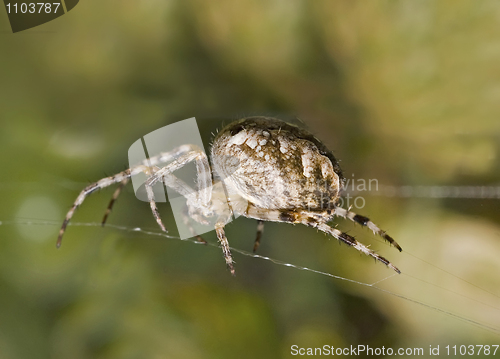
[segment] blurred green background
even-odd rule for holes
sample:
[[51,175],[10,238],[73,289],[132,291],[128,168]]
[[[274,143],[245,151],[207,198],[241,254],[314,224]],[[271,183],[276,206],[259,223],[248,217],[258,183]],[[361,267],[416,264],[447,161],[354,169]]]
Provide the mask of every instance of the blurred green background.
[[[5,10],[0,13],[0,358],[291,358],[291,346],[306,347],[365,345],[396,348],[421,347],[454,345],[499,344],[500,316],[500,209],[500,3],[496,1],[342,1],[318,0],[150,1],[81,1],[74,10],[50,23],[12,35]],[[339,226],[392,261],[404,273],[398,277],[385,267],[305,226],[267,223],[259,254],[369,284],[391,277],[375,285],[400,297],[365,286],[235,253],[237,277],[230,277],[218,248],[110,228],[69,226],[61,250],[55,250],[55,239],[66,212],[84,185],[128,167],[127,148],[138,138],[166,124],[188,118],[228,120],[254,114],[298,117],[336,153],[347,178],[377,179],[380,190],[361,193],[367,204],[359,211],[388,231],[404,248],[401,254],[362,228],[339,218]],[[108,223],[158,231],[147,203],[136,200],[130,186],[119,199]],[[114,189],[91,195],[73,218],[75,223],[99,223]],[[226,227],[231,246],[251,251],[257,223],[242,217]],[[168,203],[159,206],[168,227],[175,228]],[[430,186],[461,186],[456,192],[435,194]],[[479,195],[463,186],[492,187]],[[50,224],[30,225],[25,220],[50,220]],[[213,232],[204,238],[216,244]]]

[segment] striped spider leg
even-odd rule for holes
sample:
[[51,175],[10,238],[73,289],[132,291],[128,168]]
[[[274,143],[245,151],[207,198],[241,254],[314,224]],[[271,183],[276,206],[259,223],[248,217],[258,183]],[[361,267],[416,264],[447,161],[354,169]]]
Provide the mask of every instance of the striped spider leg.
[[[208,159],[203,150],[194,145],[183,145],[171,151],[162,153],[156,156],[147,159],[138,165],[109,177],[104,178],[96,182],[89,185],[83,189],[66,215],[59,233],[56,246],[60,247],[65,230],[75,211],[83,202],[87,196],[96,191],[117,183],[120,183],[112,198],[104,216],[102,224],[104,224],[114,204],[122,189],[131,177],[140,173],[144,173],[150,178],[157,172],[162,171],[164,181],[171,187],[182,195],[190,199],[194,203],[206,207],[210,200],[211,173]],[[199,191],[195,192],[183,182],[170,173],[181,167],[191,161],[195,161],[198,175],[197,176]],[[145,185],[153,214],[162,231],[167,231],[160,218],[152,190],[151,185],[146,181]],[[157,166],[165,162],[170,162],[167,166],[160,168]]]
[[401,252],[402,249],[397,242],[384,231],[382,230],[376,225],[368,218],[357,214],[349,210],[347,210],[341,207],[335,207],[334,214],[341,217],[347,218],[354,222],[366,227],[373,231],[374,234],[378,235],[384,239]]
[[[300,210],[296,211],[290,210],[268,210],[249,205],[245,216],[256,219],[261,223],[265,221],[281,222],[285,223],[300,224],[315,228],[325,233],[330,235],[344,243],[345,243],[363,253],[374,258],[400,274],[400,270],[388,260],[371,250],[351,236],[335,228],[333,228],[326,223],[332,219],[332,211],[314,211]],[[393,240],[389,242],[401,251],[401,247]]]
[[[210,187],[204,187],[209,183],[206,178],[199,179],[206,174],[204,170],[210,167],[201,167],[200,165],[205,165],[204,159],[207,158],[205,154],[192,152],[185,155],[154,173],[146,182],[148,198],[158,223],[161,227],[163,226],[158,212],[153,209],[155,206],[154,194],[151,187],[162,179],[166,185],[174,189],[187,199],[188,217],[202,224],[209,224],[208,218],[216,216],[215,230],[228,268],[233,276],[235,275],[234,262],[231,255],[229,243],[223,229],[226,224],[230,222],[232,213],[229,209],[222,183],[218,182],[213,185],[210,181]],[[198,177],[199,184],[202,190],[195,192],[182,181],[170,174],[192,160],[196,160],[197,168],[199,165]],[[194,233],[194,231],[190,228],[192,234],[200,241],[205,242],[202,238]],[[212,193],[214,197],[212,202]]]
[[[355,213],[349,210],[347,210],[341,207],[335,207],[333,214],[340,217],[347,218],[354,222],[359,224],[372,230],[374,234],[378,235],[384,239],[401,252],[403,250],[396,241],[383,230],[382,230],[368,218]],[[258,220],[257,227],[257,233],[253,251],[255,252],[258,248],[260,244],[261,239],[264,228],[264,220]]]

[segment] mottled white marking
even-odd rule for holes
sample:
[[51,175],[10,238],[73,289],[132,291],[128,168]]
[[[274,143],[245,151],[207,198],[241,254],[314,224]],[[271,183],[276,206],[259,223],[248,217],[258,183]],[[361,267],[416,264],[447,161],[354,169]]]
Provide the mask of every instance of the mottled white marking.
[[289,147],[289,140],[287,138],[283,137],[278,137],[278,139],[280,146],[280,151],[284,154],[288,151]]
[[257,140],[254,138],[249,138],[248,140],[247,138],[246,145],[253,149],[257,146]]
[[333,173],[334,173],[333,167],[330,161],[329,160],[325,160],[322,164],[321,169],[323,178],[326,178]]
[[267,141],[268,140],[263,139],[259,141],[259,145],[263,146],[266,145]]
[[242,131],[240,132],[234,136],[228,141],[228,145],[230,146],[235,145],[242,145],[248,138],[248,134],[246,131]]
[[303,169],[303,172],[304,176],[308,178],[311,177],[312,173],[314,169],[314,154],[311,150],[307,149],[302,150],[304,151],[301,157]]

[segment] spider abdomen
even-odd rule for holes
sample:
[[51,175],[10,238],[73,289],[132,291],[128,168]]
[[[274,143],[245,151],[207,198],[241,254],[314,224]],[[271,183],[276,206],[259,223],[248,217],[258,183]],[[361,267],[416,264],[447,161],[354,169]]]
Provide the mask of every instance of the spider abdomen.
[[229,191],[239,195],[258,207],[269,209],[287,209],[294,210],[301,209],[320,210],[333,207],[337,200],[343,181],[342,173],[337,161],[330,151],[317,139],[306,131],[277,119],[262,117],[251,117],[232,123],[221,130],[214,140],[211,153],[214,174],[224,180]]

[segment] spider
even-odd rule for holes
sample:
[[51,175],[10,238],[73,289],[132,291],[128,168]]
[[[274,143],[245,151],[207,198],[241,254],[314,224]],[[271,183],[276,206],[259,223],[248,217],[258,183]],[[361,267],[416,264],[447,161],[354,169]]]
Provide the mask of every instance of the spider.
[[[59,249],[66,228],[75,211],[90,193],[119,182],[106,211],[102,223],[104,225],[116,199],[131,177],[143,172],[149,177],[144,184],[153,215],[162,231],[168,232],[161,219],[155,200],[152,186],[161,181],[166,185],[185,197],[188,217],[199,223],[207,224],[212,220],[229,272],[234,275],[235,271],[228,241],[224,231],[225,225],[230,222],[232,214],[257,219],[257,234],[253,248],[255,253],[260,243],[265,221],[282,222],[309,226],[328,234],[383,263],[398,273],[399,269],[386,259],[368,248],[351,236],[328,225],[334,216],[340,216],[367,227],[401,251],[401,247],[387,234],[368,218],[337,206],[344,183],[344,178],[338,162],[329,149],[312,134],[296,126],[275,118],[265,117],[247,117],[226,125],[215,137],[211,149],[211,166],[204,151],[197,146],[187,144],[170,151],[151,157],[138,165],[89,185],[83,189],[67,214],[60,230],[57,243]],[[190,162],[194,162],[196,166],[198,187],[196,191],[172,173]],[[193,235],[200,241],[204,240],[193,231]]]

